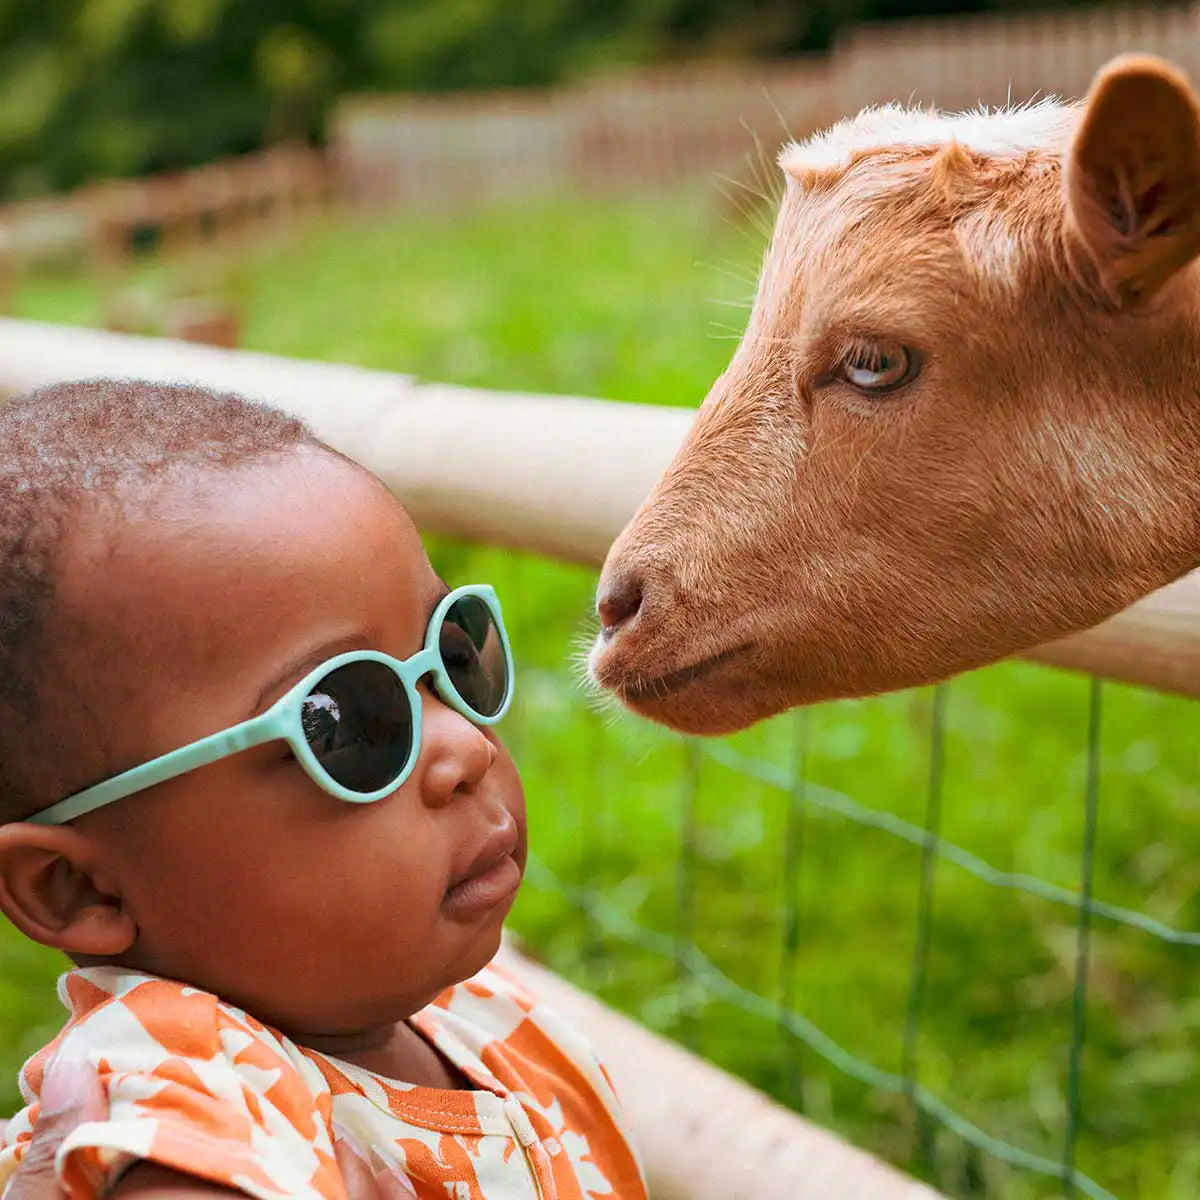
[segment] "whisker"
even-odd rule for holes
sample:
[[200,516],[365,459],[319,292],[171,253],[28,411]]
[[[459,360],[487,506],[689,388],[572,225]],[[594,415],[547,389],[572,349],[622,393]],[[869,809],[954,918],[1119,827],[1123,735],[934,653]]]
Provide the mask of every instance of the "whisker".
[[778,189],[771,186],[769,182],[764,187],[758,176],[759,163],[755,157],[749,156],[751,167],[751,182],[722,174],[717,175],[717,179],[740,191],[741,195],[732,194],[724,187],[718,187],[722,194],[762,235],[769,237],[773,227],[773,220],[764,213],[764,207],[774,208],[778,201]]
[[720,181],[749,194],[752,197],[765,203],[771,203],[774,198],[767,192],[742,179],[722,173],[717,173],[716,178]]
[[770,95],[768,88],[764,85],[762,89],[763,94],[775,115],[785,136],[789,142],[795,143],[798,139],[794,135],[782,113]]
[[743,223],[737,223],[727,214],[721,214],[720,219],[733,227],[757,248],[761,242],[768,242],[773,232],[772,224],[761,214],[761,209],[748,209],[739,205],[739,210],[743,216]]
[[775,157],[768,155],[756,131],[750,128],[743,119],[742,124],[754,141],[755,153],[747,155],[755,179],[762,184],[765,196],[772,205],[777,204],[782,190],[782,178],[776,167]]
[[708,262],[703,260],[696,260],[694,265],[713,270],[722,275],[741,283],[757,287],[757,276],[750,276],[735,270],[730,266],[719,265],[719,261]]

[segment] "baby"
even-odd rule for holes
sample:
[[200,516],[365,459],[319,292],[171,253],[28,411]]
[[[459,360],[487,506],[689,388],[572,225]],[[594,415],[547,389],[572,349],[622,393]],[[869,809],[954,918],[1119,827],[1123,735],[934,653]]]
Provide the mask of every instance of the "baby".
[[461,1200],[644,1198],[646,1189],[607,1076],[582,1038],[490,963],[523,874],[527,837],[521,780],[494,730],[512,696],[512,658],[494,592],[482,585],[448,590],[432,569],[409,517],[375,477],[318,441],[302,423],[264,406],[190,387],[93,381],[44,389],[0,408],[0,909],[23,934],[66,953],[75,965],[59,982],[68,1024],[21,1072],[26,1106],[9,1124],[0,1154],[0,1186],[15,1179],[38,1120],[40,1086],[52,1060],[90,1064],[105,1099],[100,1113],[72,1129],[56,1154],[58,1186],[70,1197],[413,1197]]

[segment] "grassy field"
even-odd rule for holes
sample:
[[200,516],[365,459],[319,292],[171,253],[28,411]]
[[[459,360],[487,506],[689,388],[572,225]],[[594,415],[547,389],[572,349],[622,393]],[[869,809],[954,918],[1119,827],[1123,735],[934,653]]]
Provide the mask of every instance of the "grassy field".
[[[689,744],[633,720],[590,711],[565,664],[588,625],[592,576],[561,565],[439,541],[433,554],[449,580],[491,579],[501,591],[522,666],[520,701],[506,726],[528,791],[536,862],[513,923],[543,959],[649,1024],[683,1040],[839,1132],[960,1195],[1023,1200],[1064,1194],[1056,1180],[1013,1168],[916,1116],[908,1097],[853,1080],[808,1048],[780,1016],[781,1000],[861,1061],[892,1074],[916,1066],[923,1086],[989,1135],[1055,1160],[1063,1153],[1075,954],[1075,909],[1019,888],[994,886],[957,862],[938,863],[916,1051],[904,1052],[922,856],[919,840],[896,835],[897,821],[922,824],[929,790],[933,693],[919,692],[788,715],[715,747]],[[635,203],[537,204],[471,218],[417,218],[376,227],[332,225],[225,265],[150,267],[134,281],[150,300],[193,289],[220,290],[244,306],[248,346],[292,355],[351,361],[451,382],[694,405],[727,361],[760,248],[754,235],[727,225],[704,195]],[[1115,1196],[1184,1200],[1200,1198],[1199,951],[1100,916],[1096,918],[1076,1166]],[[955,681],[945,693],[943,837],[1002,872],[1022,873],[1073,893],[1079,887],[1089,690],[1086,679],[1008,663]],[[1108,685],[1104,697],[1095,896],[1180,929],[1200,929],[1200,709],[1179,699]],[[4,1079],[56,1024],[52,957],[0,933]],[[86,279],[30,280],[17,297],[23,315],[77,322],[98,320],[101,300]],[[721,978],[679,947],[695,946]]]

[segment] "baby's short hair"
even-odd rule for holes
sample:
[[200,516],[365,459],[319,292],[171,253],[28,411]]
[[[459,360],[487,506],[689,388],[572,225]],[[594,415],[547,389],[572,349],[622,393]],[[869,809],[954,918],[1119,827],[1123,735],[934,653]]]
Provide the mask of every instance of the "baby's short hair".
[[68,713],[55,712],[53,733],[46,728],[44,669],[53,645],[53,612],[58,555],[72,516],[88,497],[116,497],[124,487],[158,477],[177,467],[217,471],[262,459],[306,444],[327,449],[303,422],[269,406],[202,387],[123,380],[94,380],[49,386],[0,404],[0,822],[21,819],[60,798],[64,752],[79,746],[85,726],[73,727]]

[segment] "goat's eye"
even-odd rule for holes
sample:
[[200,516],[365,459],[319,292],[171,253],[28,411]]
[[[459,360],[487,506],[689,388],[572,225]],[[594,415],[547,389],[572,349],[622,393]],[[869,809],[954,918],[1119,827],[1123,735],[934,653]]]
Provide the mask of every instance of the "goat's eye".
[[877,395],[893,391],[909,383],[920,370],[921,360],[917,353],[897,343],[878,341],[862,341],[851,346],[840,362],[835,375],[860,392]]

